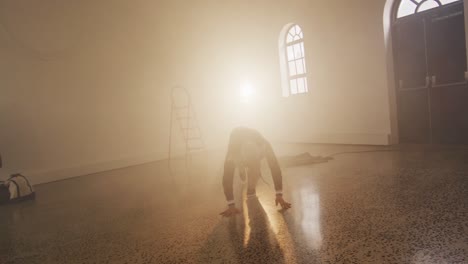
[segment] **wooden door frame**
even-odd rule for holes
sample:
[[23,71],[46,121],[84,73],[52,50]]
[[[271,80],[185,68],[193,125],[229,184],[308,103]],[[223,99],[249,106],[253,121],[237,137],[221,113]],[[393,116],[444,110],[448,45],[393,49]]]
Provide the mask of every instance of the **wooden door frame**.
[[[395,67],[393,47],[393,33],[394,23],[396,22],[398,9],[399,5],[402,0],[387,0],[384,5],[383,16],[384,42],[386,53],[387,75],[387,84],[389,103],[389,110],[390,132],[388,143],[391,145],[401,143],[399,136],[398,107],[396,88],[397,84],[395,80],[396,75],[395,72]],[[464,3],[468,0],[463,0],[465,24],[465,35],[466,49],[468,50],[468,3]],[[468,70],[465,74],[465,79],[468,79]],[[468,52],[467,53],[467,63],[468,61]]]

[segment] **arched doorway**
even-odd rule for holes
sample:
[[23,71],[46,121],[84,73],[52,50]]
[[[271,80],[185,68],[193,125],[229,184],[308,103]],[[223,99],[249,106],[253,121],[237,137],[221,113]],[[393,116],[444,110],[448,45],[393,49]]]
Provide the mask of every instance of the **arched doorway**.
[[451,0],[401,0],[396,2],[393,8],[392,17],[394,68],[395,75],[399,133],[400,143],[468,144],[468,86],[466,80],[467,65],[464,14],[463,1]]

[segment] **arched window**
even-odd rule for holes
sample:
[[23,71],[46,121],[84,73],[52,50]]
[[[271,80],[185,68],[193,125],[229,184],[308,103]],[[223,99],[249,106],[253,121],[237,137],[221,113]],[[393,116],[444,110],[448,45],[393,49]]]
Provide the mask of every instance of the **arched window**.
[[300,94],[308,92],[308,87],[306,73],[306,67],[304,47],[304,36],[301,28],[296,24],[289,24],[280,36],[280,52],[283,73],[283,95],[287,96],[290,95]]
[[407,16],[438,7],[454,2],[462,1],[460,0],[401,0],[400,5],[399,3],[397,14],[397,18],[399,18]]

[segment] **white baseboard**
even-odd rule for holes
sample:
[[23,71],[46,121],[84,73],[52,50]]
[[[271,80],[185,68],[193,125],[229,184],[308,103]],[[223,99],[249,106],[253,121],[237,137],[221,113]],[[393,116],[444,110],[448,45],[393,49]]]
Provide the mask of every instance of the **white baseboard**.
[[105,171],[128,167],[166,159],[167,157],[167,153],[155,153],[138,157],[132,157],[111,161],[107,161],[91,164],[86,164],[79,166],[68,168],[51,169],[41,170],[30,170],[20,171],[20,173],[28,177],[32,184],[36,185],[55,181],[67,179],[79,176],[87,175]]
[[[60,168],[40,170],[26,170],[18,172],[26,175],[34,185],[56,181],[116,169],[167,159],[167,153],[155,153],[137,157],[130,157],[122,159],[95,163],[66,168]],[[292,135],[286,138],[273,138],[272,142],[297,143],[339,144],[366,145],[387,145],[394,144],[398,140],[387,134],[381,134],[335,133],[333,134],[314,134]],[[227,146],[220,146],[221,149]]]
[[382,134],[360,133],[325,133],[321,134],[317,133],[309,133],[311,134],[292,135],[286,139],[284,138],[277,138],[273,140],[278,142],[297,143],[305,143],[328,144],[335,144],[358,145],[388,145],[393,144],[394,139],[388,134]]

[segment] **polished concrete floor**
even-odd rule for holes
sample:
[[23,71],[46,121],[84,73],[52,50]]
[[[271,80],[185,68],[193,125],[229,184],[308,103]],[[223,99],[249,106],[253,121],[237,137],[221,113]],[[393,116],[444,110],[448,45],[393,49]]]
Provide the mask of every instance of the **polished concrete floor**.
[[327,155],[343,151],[378,150],[382,152],[337,154],[331,162],[307,166],[283,168],[285,199],[292,203],[292,209],[283,212],[274,206],[274,192],[267,170],[258,187],[258,197],[242,198],[242,182],[235,180],[236,197],[243,213],[234,218],[224,219],[219,216],[225,205],[221,184],[223,152],[204,154],[193,158],[190,173],[184,172],[181,160],[173,163],[174,177],[169,176],[166,162],[153,163],[37,186],[37,199],[33,201],[0,207],[0,263],[61,263],[313,263],[468,263],[468,149],[438,146],[398,146],[398,152],[381,147],[365,147],[313,145],[283,145],[274,147],[279,155],[289,155],[308,151],[313,155]]

